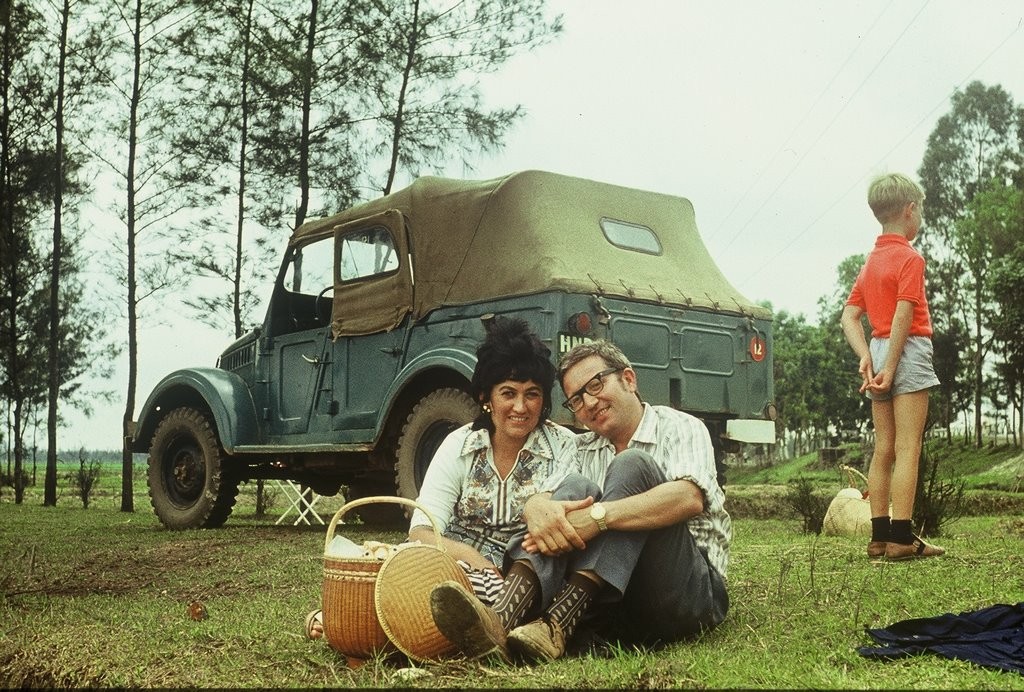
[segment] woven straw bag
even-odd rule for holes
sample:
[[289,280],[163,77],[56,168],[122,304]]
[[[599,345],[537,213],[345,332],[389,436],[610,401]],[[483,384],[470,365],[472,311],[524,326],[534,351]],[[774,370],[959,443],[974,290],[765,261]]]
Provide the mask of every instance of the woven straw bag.
[[836,536],[871,536],[871,509],[866,490],[862,492],[858,487],[855,475],[866,485],[868,480],[860,471],[845,465],[840,465],[840,469],[846,472],[850,487],[842,489],[830,503],[825,515],[822,528],[825,535]]
[[456,581],[472,593],[472,587],[466,574],[452,557],[439,548],[427,545],[410,545],[401,548],[387,559],[381,567],[375,586],[374,603],[379,623],[393,645],[411,659],[420,662],[435,662],[458,653],[458,649],[438,630],[433,620],[430,603],[430,593],[434,586],[445,581]]
[[339,509],[328,526],[324,547],[323,610],[324,635],[330,646],[345,655],[350,667],[356,667],[372,656],[402,653],[416,661],[435,661],[455,652],[455,648],[435,627],[430,609],[429,594],[435,584],[453,579],[471,590],[468,578],[453,558],[440,547],[420,544],[403,544],[399,546],[378,546],[369,557],[342,557],[327,553],[337,526],[348,510],[371,503],[395,503],[422,510],[431,522],[436,538],[441,536],[434,517],[417,503],[402,497],[374,496],[351,501]]

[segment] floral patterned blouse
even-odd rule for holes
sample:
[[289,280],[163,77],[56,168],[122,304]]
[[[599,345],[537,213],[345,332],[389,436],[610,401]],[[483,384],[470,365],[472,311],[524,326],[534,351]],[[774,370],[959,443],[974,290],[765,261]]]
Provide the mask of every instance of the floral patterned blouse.
[[[550,421],[546,421],[529,435],[515,464],[506,478],[501,479],[495,466],[489,432],[485,429],[475,430],[468,424],[450,433],[438,448],[427,471],[417,501],[435,518],[442,535],[469,544],[500,568],[506,544],[511,537],[525,528],[520,515],[526,500],[534,494],[552,491],[569,472],[579,472],[574,432]],[[410,528],[422,525],[432,526],[427,516],[418,509],[413,512]]]

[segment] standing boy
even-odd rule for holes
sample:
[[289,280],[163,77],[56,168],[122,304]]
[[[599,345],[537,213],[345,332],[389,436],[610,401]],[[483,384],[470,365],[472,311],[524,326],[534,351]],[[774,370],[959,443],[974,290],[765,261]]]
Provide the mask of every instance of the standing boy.
[[[945,549],[928,544],[913,534],[911,526],[923,432],[928,412],[928,388],[939,384],[932,365],[931,322],[925,294],[924,259],[911,245],[922,225],[923,190],[905,175],[894,173],[875,177],[868,189],[868,204],[883,228],[855,282],[840,320],[846,339],[859,358],[860,390],[872,400],[872,414],[876,441],[868,476],[868,485],[872,519],[872,536],[867,548],[868,557],[895,560],[943,555]],[[870,347],[865,339],[861,317],[866,314],[872,331]]]

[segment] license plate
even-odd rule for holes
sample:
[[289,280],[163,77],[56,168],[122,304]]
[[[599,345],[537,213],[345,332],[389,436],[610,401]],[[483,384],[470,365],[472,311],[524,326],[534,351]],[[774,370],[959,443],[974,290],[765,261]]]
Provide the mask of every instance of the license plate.
[[558,354],[561,355],[566,353],[579,344],[592,342],[594,340],[590,337],[576,336],[565,333],[559,333],[558,338]]

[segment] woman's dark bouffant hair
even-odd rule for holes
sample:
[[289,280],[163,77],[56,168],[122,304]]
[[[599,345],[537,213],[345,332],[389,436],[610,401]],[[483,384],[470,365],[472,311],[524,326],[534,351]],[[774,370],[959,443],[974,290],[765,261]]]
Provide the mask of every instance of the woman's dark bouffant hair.
[[[549,417],[552,406],[552,391],[556,370],[550,359],[550,351],[533,332],[524,319],[498,316],[484,322],[486,333],[485,339],[477,351],[477,362],[471,382],[471,394],[479,402],[487,401],[494,386],[506,380],[521,382],[532,381],[542,388],[544,402],[540,418],[541,423]],[[473,430],[484,428],[493,433],[495,428],[489,413],[482,412],[473,423]]]

